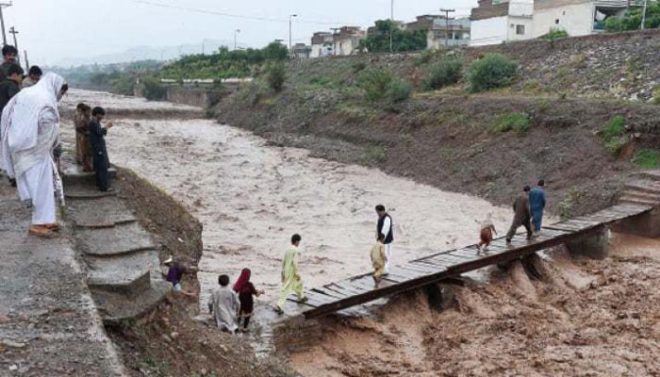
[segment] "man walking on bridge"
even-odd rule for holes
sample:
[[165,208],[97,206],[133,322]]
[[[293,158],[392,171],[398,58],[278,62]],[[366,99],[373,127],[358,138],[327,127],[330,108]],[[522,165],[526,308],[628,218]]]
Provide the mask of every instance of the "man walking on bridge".
[[375,208],[378,215],[377,230],[376,234],[377,238],[382,235],[385,248],[386,259],[384,271],[385,275],[389,272],[389,268],[391,259],[393,236],[393,222],[391,217],[386,211],[385,207],[379,204]]
[[542,179],[538,181],[538,186],[533,188],[529,193],[529,200],[530,208],[534,230],[534,234],[538,234],[541,230],[543,214],[546,203],[545,193],[544,188],[544,180]]
[[532,233],[530,221],[531,217],[530,215],[529,200],[528,195],[529,197],[530,188],[529,186],[525,186],[522,194],[518,196],[513,205],[513,209],[515,214],[514,217],[513,222],[506,236],[506,240],[507,244],[510,244],[513,237],[520,226],[524,226],[527,232],[527,239],[530,240],[532,236]]
[[303,283],[300,274],[299,275],[298,263],[300,251],[299,247],[301,240],[301,236],[298,234],[294,234],[291,239],[291,246],[285,253],[282,265],[282,286],[279,300],[274,310],[279,314],[284,314],[283,308],[287,298],[291,293],[295,293],[299,303],[303,303],[307,301],[307,297],[305,297]]

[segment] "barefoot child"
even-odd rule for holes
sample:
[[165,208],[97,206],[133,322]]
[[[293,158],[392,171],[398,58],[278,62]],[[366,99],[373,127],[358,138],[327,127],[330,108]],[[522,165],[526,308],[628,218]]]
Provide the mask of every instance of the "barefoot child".
[[478,256],[483,250],[483,252],[487,251],[488,246],[489,246],[493,239],[493,233],[497,235],[495,228],[492,221],[492,215],[493,214],[489,213],[485,221],[481,224],[480,237],[480,241],[478,245]]
[[375,284],[375,288],[379,288],[382,278],[385,272],[385,267],[387,260],[384,243],[385,237],[381,232],[378,236],[377,242],[372,248],[370,254],[371,259],[374,270],[373,277]]

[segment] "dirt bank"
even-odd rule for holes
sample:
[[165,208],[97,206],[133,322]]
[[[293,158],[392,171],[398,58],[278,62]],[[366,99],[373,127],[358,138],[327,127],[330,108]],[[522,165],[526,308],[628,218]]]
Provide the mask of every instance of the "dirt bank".
[[660,241],[615,234],[612,243],[612,257],[602,261],[570,258],[562,249],[548,253],[541,264],[542,279],[531,279],[519,263],[506,272],[491,270],[490,284],[473,283],[455,290],[455,307],[442,312],[431,311],[425,295],[421,293],[411,297],[400,297],[380,311],[375,317],[325,323],[324,340],[315,348],[291,356],[292,364],[306,376],[498,376],[521,375],[537,376],[560,375],[583,376],[652,376],[660,374],[660,332],[658,312],[660,296],[656,287],[660,281]]

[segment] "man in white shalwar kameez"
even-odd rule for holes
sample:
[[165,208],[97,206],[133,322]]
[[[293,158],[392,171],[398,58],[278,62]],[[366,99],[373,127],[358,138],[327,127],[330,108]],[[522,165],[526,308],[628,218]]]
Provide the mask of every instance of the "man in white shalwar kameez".
[[37,84],[22,91],[11,99],[2,113],[0,153],[0,167],[4,169],[8,176],[16,179],[19,198],[32,207],[32,224],[29,233],[40,236],[51,236],[57,229],[55,194],[63,201],[63,196],[61,180],[54,161],[53,152],[59,141],[59,113],[57,107],[59,101],[68,88],[63,78],[53,73],[47,73]]
[[240,307],[240,302],[238,296],[234,290],[229,287],[229,277],[226,275],[219,275],[218,282],[220,287],[214,291],[211,297],[211,306],[212,314],[217,326],[221,329],[229,332],[233,334],[238,329],[237,320]]

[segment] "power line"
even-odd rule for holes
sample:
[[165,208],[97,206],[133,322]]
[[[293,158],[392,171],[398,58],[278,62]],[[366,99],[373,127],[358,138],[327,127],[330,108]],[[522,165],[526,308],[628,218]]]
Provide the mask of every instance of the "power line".
[[[233,18],[244,19],[268,22],[283,23],[288,22],[288,18],[279,18],[256,16],[252,16],[218,11],[206,9],[169,4],[160,3],[155,1],[145,0],[131,0],[132,2],[163,8],[181,10],[189,12],[210,15]],[[351,23],[314,20],[303,20],[297,21],[300,23],[322,25],[350,24]]]

